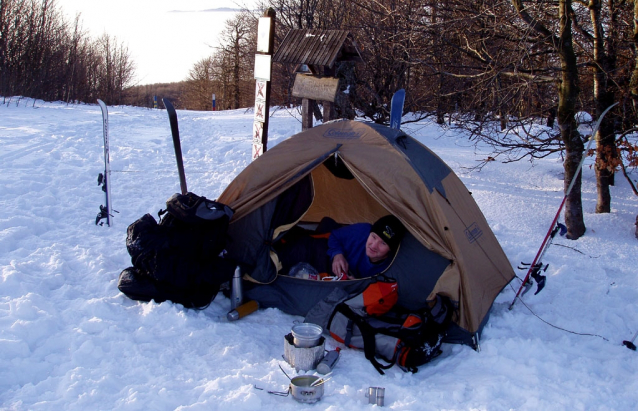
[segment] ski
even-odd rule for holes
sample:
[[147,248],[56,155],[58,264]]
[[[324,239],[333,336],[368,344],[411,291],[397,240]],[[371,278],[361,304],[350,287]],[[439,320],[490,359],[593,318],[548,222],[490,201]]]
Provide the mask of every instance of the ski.
[[390,126],[391,128],[399,130],[401,126],[401,122],[404,104],[405,98],[405,89],[401,89],[394,93],[391,101],[390,120]]
[[546,280],[546,276],[541,275],[539,271],[547,271],[547,265],[543,266],[541,259],[551,244],[556,233],[560,230],[562,236],[567,231],[566,227],[558,222],[560,214],[571,191],[582,169],[583,165],[602,120],[609,110],[619,103],[614,103],[605,110],[594,124],[590,138],[576,171],[567,189],[546,235],[533,261],[529,266],[527,273],[512,302],[509,307],[510,311],[524,288],[527,290],[531,287],[530,276],[537,282],[537,290],[534,294],[538,294],[544,288]]
[[171,103],[166,99],[162,99],[163,102],[168,114],[171,130],[179,175],[181,192],[184,196],[188,193],[186,182],[181,147],[176,110]]
[[113,211],[111,201],[111,179],[109,141],[108,116],[108,112],[106,104],[102,100],[98,99],[97,101],[101,109],[102,114],[102,118],[104,146],[104,174],[100,173],[98,176],[98,185],[101,186],[105,194],[105,205],[100,205],[100,210],[96,217],[95,224],[100,225],[105,224],[101,220],[106,219],[107,226],[112,226],[113,223],[112,216]]

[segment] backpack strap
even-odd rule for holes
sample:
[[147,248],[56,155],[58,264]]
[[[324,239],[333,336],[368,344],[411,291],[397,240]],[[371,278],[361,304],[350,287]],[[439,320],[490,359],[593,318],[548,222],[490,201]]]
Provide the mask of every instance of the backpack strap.
[[385,374],[383,370],[391,368],[396,362],[396,354],[390,363],[386,365],[381,364],[376,358],[376,341],[375,339],[376,333],[372,327],[366,322],[364,318],[358,315],[345,303],[342,303],[337,306],[336,310],[341,313],[349,319],[347,327],[347,333],[345,341],[345,345],[349,345],[353,330],[353,325],[357,326],[363,339],[364,351],[365,358],[368,359],[375,368],[381,375]]
[[351,340],[353,333],[353,327],[354,323],[352,319],[349,318],[348,321],[346,328],[346,335],[344,341],[345,346],[350,346]]

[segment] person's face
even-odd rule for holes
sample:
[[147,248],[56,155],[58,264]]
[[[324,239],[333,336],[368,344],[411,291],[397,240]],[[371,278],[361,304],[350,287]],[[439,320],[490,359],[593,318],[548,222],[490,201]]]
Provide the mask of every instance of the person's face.
[[366,245],[366,254],[370,260],[370,261],[375,262],[381,261],[387,257],[390,251],[390,247],[375,233],[371,232],[367,240]]

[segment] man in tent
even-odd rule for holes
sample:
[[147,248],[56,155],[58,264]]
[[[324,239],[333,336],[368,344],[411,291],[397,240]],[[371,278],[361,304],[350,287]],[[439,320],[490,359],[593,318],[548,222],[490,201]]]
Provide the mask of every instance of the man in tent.
[[346,274],[349,279],[371,277],[384,271],[390,264],[393,256],[396,252],[406,230],[399,220],[394,215],[387,215],[379,219],[372,225],[365,223],[354,224],[332,231],[328,241],[328,255],[331,259],[333,273],[337,275]]

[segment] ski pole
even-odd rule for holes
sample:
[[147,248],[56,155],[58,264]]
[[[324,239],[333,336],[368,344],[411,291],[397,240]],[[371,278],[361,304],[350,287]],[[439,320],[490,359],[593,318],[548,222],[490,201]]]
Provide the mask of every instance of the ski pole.
[[588,152],[598,130],[602,120],[609,110],[619,103],[614,103],[603,112],[595,123],[587,146],[583,153],[582,157],[575,173],[565,193],[559,208],[539,249],[533,262],[530,267],[509,308],[511,310],[525,285],[528,281],[536,265],[548,247],[548,242],[555,227],[561,212],[570,193],[580,173]]

